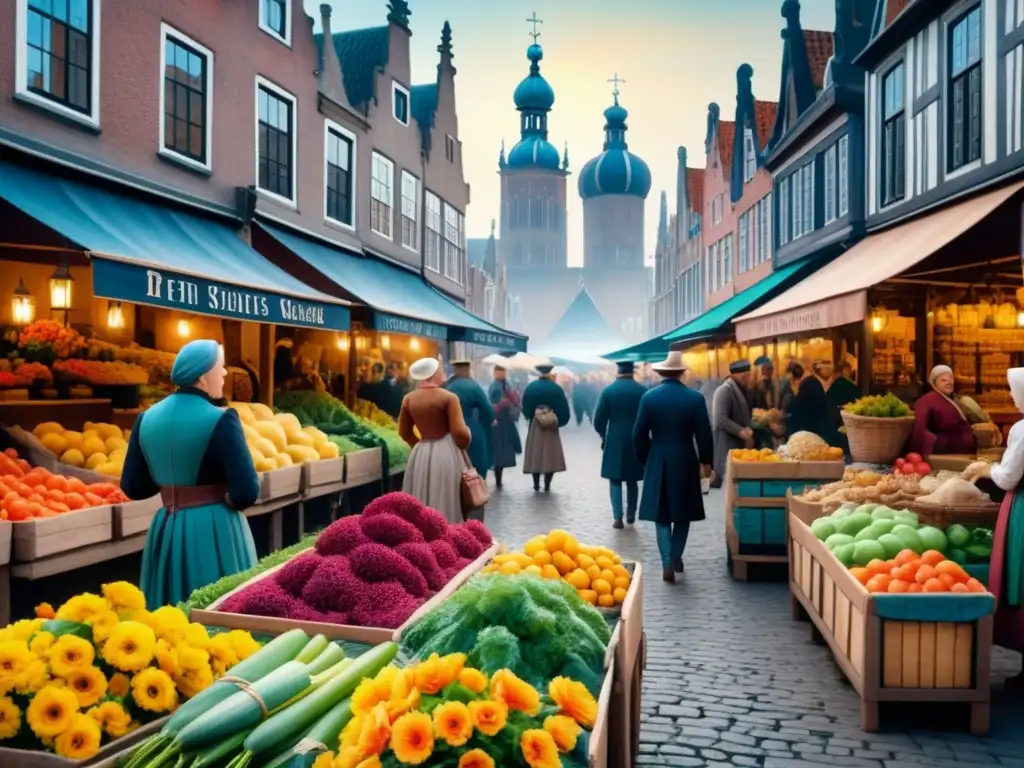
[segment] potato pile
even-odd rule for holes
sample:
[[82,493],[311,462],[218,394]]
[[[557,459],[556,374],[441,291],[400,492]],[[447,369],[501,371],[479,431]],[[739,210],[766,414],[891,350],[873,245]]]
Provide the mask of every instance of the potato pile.
[[60,422],[43,422],[34,428],[33,433],[48,450],[58,457],[61,463],[78,468],[85,468],[101,474],[116,477],[121,477],[130,432],[112,424],[86,422],[82,431],[66,429]]
[[327,435],[315,427],[303,427],[293,414],[285,413],[276,414],[267,406],[256,403],[235,403],[229,404],[239,415],[255,468],[259,472],[269,471],[307,462],[336,458],[340,455],[338,446],[328,440]]

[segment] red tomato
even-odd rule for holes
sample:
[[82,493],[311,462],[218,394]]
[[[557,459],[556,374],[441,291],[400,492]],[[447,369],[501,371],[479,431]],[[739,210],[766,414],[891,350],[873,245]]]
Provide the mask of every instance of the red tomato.
[[906,460],[903,458],[897,458],[894,463],[894,465],[897,470],[901,469],[906,464]]
[[919,475],[926,475],[930,474],[931,470],[930,465],[923,461],[915,463],[914,468],[914,472]]
[[916,464],[921,463],[923,460],[922,456],[918,453],[912,452],[913,453],[908,453],[905,459],[907,463]]

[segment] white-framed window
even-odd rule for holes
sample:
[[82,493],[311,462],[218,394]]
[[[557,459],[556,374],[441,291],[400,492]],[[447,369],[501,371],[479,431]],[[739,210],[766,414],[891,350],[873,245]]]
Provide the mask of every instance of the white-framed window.
[[751,218],[748,223],[750,230],[750,263],[752,267],[756,267],[762,260],[761,254],[763,247],[761,220],[764,214],[764,199],[756,203],[749,213],[751,214]]
[[444,257],[442,274],[460,285],[464,284],[465,262],[464,229],[464,221],[463,214],[449,204],[445,203],[444,210]]
[[882,129],[880,145],[881,200],[883,207],[904,199],[906,176],[906,136],[905,72],[904,63],[900,62],[887,72],[882,79]]
[[834,145],[827,150],[824,155],[824,166],[823,170],[824,180],[823,200],[824,204],[824,224],[828,224],[837,218],[836,205],[836,185],[837,147]]
[[420,182],[418,178],[407,171],[402,170],[401,193],[402,200],[401,211],[401,241],[403,246],[415,251],[418,249],[418,217],[420,186]]
[[291,45],[292,22],[291,13],[291,0],[259,0],[259,28],[286,45]]
[[849,135],[843,135],[838,142],[838,215],[841,217],[846,215],[849,210],[849,158],[848,154],[849,150]]
[[748,182],[752,180],[756,172],[757,164],[755,143],[752,129],[747,127],[744,131],[744,181]]
[[727,284],[731,282],[733,278],[733,234],[731,233],[724,238],[724,252],[723,261],[724,283]]
[[95,128],[100,126],[100,60],[101,0],[84,1],[16,0],[15,63],[16,75],[15,92],[18,98],[32,103],[77,122]]
[[707,277],[707,292],[710,293],[716,290],[715,282],[717,271],[715,260],[715,253],[714,244],[706,247]]
[[370,225],[372,231],[388,239],[393,239],[394,165],[390,159],[376,152],[372,152]]
[[441,259],[443,235],[442,216],[442,208],[440,198],[428,190],[425,193],[425,223],[424,264],[426,268],[436,272],[441,272]]
[[166,24],[162,23],[161,28],[160,153],[191,166],[212,171],[211,151],[212,147],[213,77],[214,55],[212,51]]
[[762,225],[763,233],[762,237],[761,262],[771,259],[773,245],[772,236],[772,212],[773,194],[769,192],[762,201]]
[[802,167],[804,203],[803,208],[804,220],[802,234],[808,234],[814,230],[815,190],[814,167],[814,162],[813,160]]
[[721,222],[724,214],[724,195],[719,193],[712,201],[712,223],[716,225]]
[[779,241],[780,247],[786,245],[789,241],[789,223],[790,179],[786,178],[780,182],[779,186],[780,198],[779,196],[778,220],[780,225],[779,230]]
[[297,163],[296,140],[296,125],[297,103],[296,97],[257,75],[256,80],[256,165],[258,190],[271,197],[290,205],[295,206],[295,185]]
[[798,169],[790,178],[792,186],[792,223],[791,236],[794,241],[803,234],[803,203],[804,199],[803,192],[803,178],[802,169]]
[[410,118],[410,94],[409,90],[395,81],[392,82],[392,98],[393,116],[397,121],[403,125],[408,126]]
[[747,211],[740,216],[739,223],[738,273],[746,272],[751,266],[749,249],[750,239],[749,222],[751,211]]
[[350,229],[355,229],[356,137],[354,133],[331,121],[325,121],[325,220]]
[[449,134],[446,134],[445,146],[446,148],[446,158],[450,163],[454,163],[456,159],[457,149],[457,140]]
[[[982,4],[976,4],[958,18],[948,27],[948,81],[947,85],[948,117],[948,170],[952,172],[981,158],[983,109],[982,104]],[[989,13],[996,13],[990,7]]]

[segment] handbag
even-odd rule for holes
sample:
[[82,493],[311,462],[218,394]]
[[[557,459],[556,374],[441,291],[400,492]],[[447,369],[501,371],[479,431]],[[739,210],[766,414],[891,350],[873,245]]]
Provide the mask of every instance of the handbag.
[[558,417],[551,409],[545,406],[540,406],[535,410],[533,419],[537,424],[539,428],[547,430],[552,429],[557,429],[558,425]]
[[464,517],[473,510],[485,506],[489,500],[489,493],[486,486],[486,482],[472,465],[466,450],[459,451],[462,457],[463,465],[460,487],[461,504]]

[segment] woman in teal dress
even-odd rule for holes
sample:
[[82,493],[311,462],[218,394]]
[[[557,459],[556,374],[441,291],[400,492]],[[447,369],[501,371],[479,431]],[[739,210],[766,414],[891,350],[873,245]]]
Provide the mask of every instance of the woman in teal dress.
[[130,499],[143,500],[160,494],[164,503],[149,527],[143,558],[141,584],[149,610],[186,600],[193,590],[253,566],[257,558],[249,525],[241,511],[253,505],[259,496],[259,482],[237,412],[213,404],[222,397],[226,372],[223,347],[215,341],[199,340],[188,343],[178,354],[171,371],[171,380],[178,390],[139,416],[132,431],[121,480],[122,490]]

